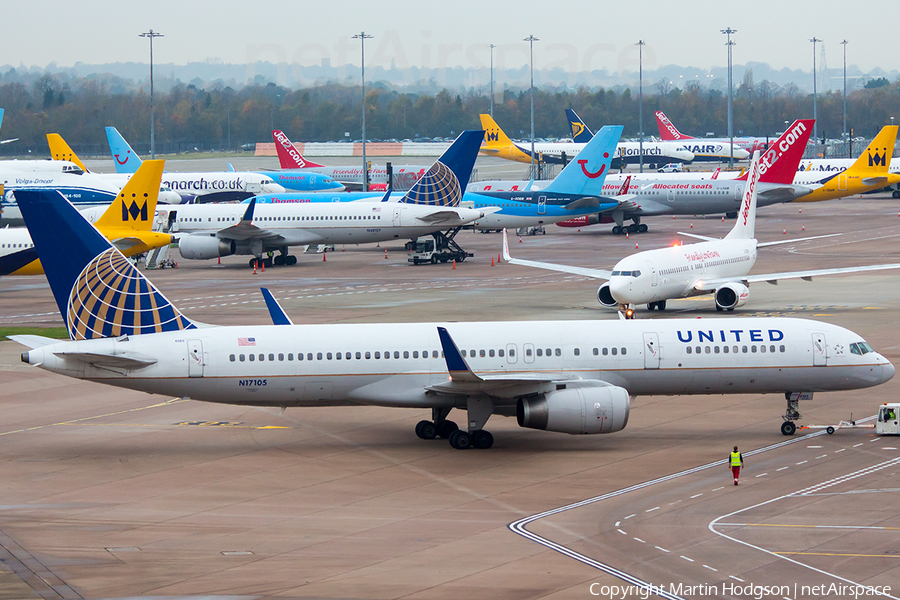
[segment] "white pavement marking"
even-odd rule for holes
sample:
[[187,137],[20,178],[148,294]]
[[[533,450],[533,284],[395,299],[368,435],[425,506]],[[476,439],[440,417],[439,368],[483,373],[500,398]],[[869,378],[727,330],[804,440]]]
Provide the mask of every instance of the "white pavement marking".
[[787,466],[776,469],[776,472],[784,470],[789,468],[790,467]]
[[729,579],[730,578],[740,582],[744,582],[744,580],[735,576],[731,575],[729,575]]
[[631,518],[637,515],[633,514],[632,514],[630,515],[625,517],[626,520]]
[[688,557],[681,555],[680,557],[685,560],[693,563],[694,561],[695,563],[694,559],[692,559]]
[[624,535],[626,535],[628,534],[624,531],[620,529],[617,529],[618,532]]
[[842,452],[846,450],[846,448],[841,448],[843,449],[836,450],[835,453],[837,453]]
[[639,542],[642,543],[646,543],[645,541],[639,538],[635,537],[633,537],[634,540]]
[[661,551],[665,553],[670,553],[670,551],[659,546],[656,546],[654,547]]
[[856,447],[864,445],[862,444],[864,443],[859,443],[857,444],[856,444],[852,447]]
[[705,564],[701,565],[705,568],[715,572],[718,572],[718,569],[717,569]]
[[801,465],[809,461],[807,460],[802,461],[795,464],[797,465]]
[[647,510],[644,512],[649,513],[655,511],[661,508],[659,507],[654,507],[654,508]]
[[761,473],[763,474],[759,474],[755,476],[757,478],[767,475],[767,473]]
[[690,499],[693,499],[699,497],[703,495],[703,493],[699,493],[690,497]]

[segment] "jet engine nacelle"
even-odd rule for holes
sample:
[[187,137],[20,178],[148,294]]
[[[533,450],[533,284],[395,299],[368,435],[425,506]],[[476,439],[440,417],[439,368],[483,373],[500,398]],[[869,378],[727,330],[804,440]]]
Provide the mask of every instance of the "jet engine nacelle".
[[517,403],[517,421],[520,426],[530,428],[572,434],[589,434],[610,433],[622,430],[627,424],[630,408],[630,398],[626,389],[615,386],[604,386],[600,387],[579,387],[550,392],[540,397],[520,399]]
[[732,282],[723,285],[716,290],[715,295],[715,301],[718,308],[724,310],[732,310],[745,304],[749,298],[749,290],[747,286],[737,282]]
[[597,294],[598,300],[601,305],[607,308],[618,308],[619,304],[613,297],[609,288],[609,282],[606,282],[599,287]]
[[235,254],[236,249],[236,245],[235,241],[231,240],[220,239],[214,236],[204,235],[188,235],[180,238],[178,245],[181,256],[186,259],[208,259],[231,255]]

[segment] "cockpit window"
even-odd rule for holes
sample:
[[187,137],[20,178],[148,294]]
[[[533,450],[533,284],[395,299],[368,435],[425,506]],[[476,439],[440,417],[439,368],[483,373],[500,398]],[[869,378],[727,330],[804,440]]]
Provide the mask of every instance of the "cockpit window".
[[850,348],[851,354],[862,355],[875,351],[865,342],[861,342],[850,344]]
[[638,270],[633,271],[612,271],[611,276],[633,277],[635,278],[640,277],[642,271]]
[[84,171],[76,165],[64,165],[62,169],[63,173],[79,175],[83,175]]

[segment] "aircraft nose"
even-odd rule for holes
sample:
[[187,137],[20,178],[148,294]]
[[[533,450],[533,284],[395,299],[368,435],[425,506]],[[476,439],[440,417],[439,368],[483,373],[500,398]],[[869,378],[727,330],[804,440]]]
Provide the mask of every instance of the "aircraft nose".
[[613,277],[609,283],[609,290],[611,295],[617,302],[625,304],[637,304],[641,302],[632,297],[635,295],[631,293],[631,288],[629,279],[624,277]]
[[893,378],[895,373],[895,369],[894,365],[885,359],[885,364],[882,365],[882,375],[881,382],[883,383],[888,381]]

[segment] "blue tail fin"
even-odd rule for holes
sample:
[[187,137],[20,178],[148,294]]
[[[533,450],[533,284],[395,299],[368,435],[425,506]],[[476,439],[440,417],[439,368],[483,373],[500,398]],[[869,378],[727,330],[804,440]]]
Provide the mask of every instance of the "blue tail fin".
[[463,131],[455,141],[414,185],[401,201],[406,203],[439,206],[458,206],[468,182],[484,136],[484,130]]
[[567,108],[565,111],[572,133],[573,142],[580,143],[587,143],[592,139],[594,134],[591,131],[575,112],[573,109]]
[[197,327],[186,318],[92,225],[57,191],[32,191],[18,190],[17,196],[18,203],[70,336],[72,340],[92,339],[190,329]]
[[135,173],[142,164],[141,158],[136,154],[128,143],[115,127],[105,127],[106,131],[111,153],[114,159],[115,168],[117,173]]
[[604,126],[551,183],[545,190],[549,191],[573,194],[602,195],[605,178],[608,173],[611,161],[615,156],[616,147],[624,126]]

